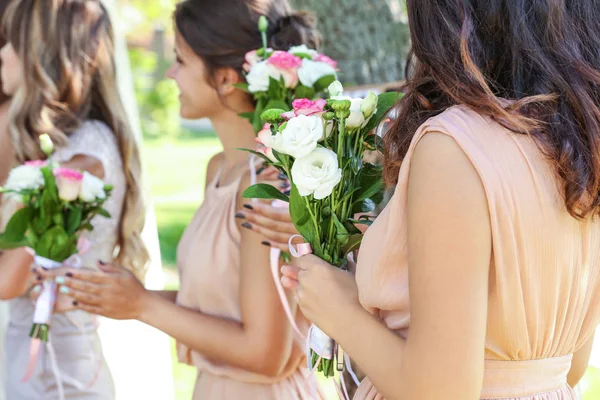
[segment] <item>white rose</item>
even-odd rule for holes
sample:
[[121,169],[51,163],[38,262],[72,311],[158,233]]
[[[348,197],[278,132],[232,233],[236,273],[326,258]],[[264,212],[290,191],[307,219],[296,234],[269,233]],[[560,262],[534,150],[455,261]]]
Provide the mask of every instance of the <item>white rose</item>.
[[26,165],[21,165],[11,170],[8,177],[5,187],[5,189],[15,190],[18,191],[26,189],[32,189],[37,190],[44,186],[44,177],[39,167]]
[[323,139],[324,133],[324,126],[321,116],[312,116],[300,115],[289,120],[282,132],[271,137],[271,147],[278,152],[292,156],[296,158],[300,158],[305,156],[312,152],[317,146],[318,142]]
[[313,87],[316,82],[321,78],[325,76],[332,75],[337,76],[335,69],[326,63],[303,59],[302,64],[298,71],[298,76],[301,83],[305,86],[309,87]]
[[248,83],[248,90],[252,93],[263,91],[267,91],[269,86],[269,79],[272,74],[272,68],[266,61],[262,61],[257,63],[252,66],[249,73],[247,74],[246,79]]
[[328,149],[322,147],[318,147],[305,157],[295,160],[291,170],[292,180],[298,189],[300,196],[307,196],[313,194],[315,199],[323,199],[329,196],[332,192],[335,186],[341,181],[342,175],[342,171],[339,167],[336,153]]
[[319,54],[316,50],[308,48],[305,44],[298,46],[294,46],[289,49],[288,52],[295,55],[300,54],[305,54],[311,56],[309,57],[314,57],[318,55]]
[[79,199],[85,202],[92,202],[98,199],[104,199],[106,195],[104,188],[105,185],[103,181],[95,176],[85,171],[84,172],[79,195]]
[[365,118],[363,113],[361,110],[361,105],[364,99],[357,98],[351,99],[350,116],[346,120],[346,126],[349,128],[358,128],[362,127],[365,122]]

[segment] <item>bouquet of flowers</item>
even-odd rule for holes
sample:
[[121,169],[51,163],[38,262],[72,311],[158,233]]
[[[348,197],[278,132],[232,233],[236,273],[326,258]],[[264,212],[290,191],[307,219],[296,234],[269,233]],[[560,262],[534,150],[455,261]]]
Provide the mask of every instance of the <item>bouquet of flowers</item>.
[[255,97],[257,105],[254,112],[239,114],[252,122],[256,132],[262,129],[264,124],[260,117],[265,109],[277,109],[290,110],[292,101],[298,98],[305,98],[312,99],[325,90],[337,77],[336,69],[337,62],[328,57],[304,45],[293,47],[286,51],[275,50],[268,48],[266,34],[269,21],[262,15],[259,21],[259,29],[262,35],[263,47],[246,54],[243,67],[246,74],[247,83],[239,84],[235,86],[250,93]]
[[[91,221],[98,214],[110,219],[109,213],[101,207],[111,193],[113,186],[105,185],[102,180],[88,173],[60,167],[52,162],[53,144],[48,135],[40,135],[41,148],[48,156],[48,160],[30,161],[11,170],[5,186],[0,188],[0,192],[22,204],[21,208],[13,214],[0,238],[0,249],[29,248],[34,255],[35,264],[48,269],[64,266],[81,267],[78,255],[84,252],[89,245],[79,235],[84,231],[94,230]],[[36,303],[33,324],[30,334],[32,338],[47,342],[51,316],[55,301],[56,283],[45,280],[42,286],[42,290]]]
[[[261,117],[270,124],[269,128],[261,131],[257,138],[261,146],[260,151],[254,153],[264,158],[268,164],[275,166],[291,178],[292,187],[289,198],[270,185],[260,184],[249,187],[244,193],[244,197],[251,198],[276,199],[289,202],[290,215],[297,229],[316,255],[329,263],[346,269],[348,254],[359,247],[363,236],[356,224],[371,224],[370,216],[361,215],[373,211],[378,203],[382,201],[384,189],[381,166],[363,162],[363,152],[380,149],[381,139],[372,132],[399,97],[397,93],[385,93],[378,96],[371,92],[363,99],[342,96],[343,86],[336,80],[328,88],[331,98],[327,100],[296,99],[291,112],[280,109],[271,109],[264,112]],[[309,334],[311,349],[311,365],[328,376],[333,376],[333,341],[313,325]]]

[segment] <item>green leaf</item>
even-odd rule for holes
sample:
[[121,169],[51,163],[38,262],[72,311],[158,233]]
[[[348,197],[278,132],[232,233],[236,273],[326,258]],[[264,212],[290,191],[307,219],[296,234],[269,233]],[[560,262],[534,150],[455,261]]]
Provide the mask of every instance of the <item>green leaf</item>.
[[33,209],[26,207],[19,210],[12,216],[7,225],[5,231],[1,236],[6,240],[12,242],[16,242],[21,241],[25,239],[25,234],[28,228],[34,214]]
[[295,94],[295,98],[298,99],[306,98],[311,100],[315,98],[316,94],[315,89],[303,85],[299,85],[296,89]]
[[305,198],[300,196],[296,186],[293,184],[291,191],[289,205],[290,215],[298,232],[302,235],[306,242],[310,243],[315,255],[322,257],[323,253],[322,247],[320,241],[320,237],[314,225],[306,204]]
[[66,227],[68,235],[72,235],[76,233],[79,229],[82,221],[82,217],[83,211],[81,207],[76,207],[69,211],[67,218],[67,225]]
[[5,238],[4,235],[0,235],[0,249],[4,250],[8,250],[29,246],[29,244],[28,240],[24,238],[24,239],[17,241],[15,241]]
[[260,183],[262,184],[256,184],[249,187],[243,192],[242,196],[245,198],[270,199],[278,199],[284,201],[289,202],[289,198],[274,187],[270,185]]
[[352,251],[359,248],[363,238],[363,234],[354,234],[349,237],[347,242],[343,247],[343,253],[345,257],[348,254]]
[[238,148],[237,150],[248,152],[255,155],[256,156],[261,158],[270,164],[273,164],[273,162],[265,155],[259,152],[252,150],[248,149]]
[[264,113],[266,100],[264,96],[260,96],[258,100],[254,114],[253,120],[252,120],[255,133],[257,133],[263,128],[264,124],[260,117],[263,112]]
[[376,134],[368,134],[365,140],[365,143],[369,146],[370,150],[377,151],[383,153],[383,139],[379,136]]
[[376,205],[383,201],[383,195],[385,187],[382,176],[382,168],[381,166],[368,163],[364,165],[360,172],[359,179],[360,187],[360,191],[356,194],[356,198],[355,202],[359,202],[364,200],[367,198],[371,198]]
[[333,75],[328,75],[320,78],[314,85],[314,90],[317,92],[322,92],[329,87],[329,85],[335,81],[337,76]]
[[391,108],[396,105],[397,102],[403,95],[396,92],[387,92],[379,95],[378,98],[377,111],[371,118],[364,131],[368,132],[376,128]]
[[242,118],[249,120],[252,124],[254,120],[255,112],[254,111],[250,112],[246,112],[237,114]]
[[241,90],[247,93],[251,93],[250,92],[248,89],[249,86],[248,83],[234,83],[236,84],[232,84],[232,86]]
[[111,218],[111,214],[106,210],[102,208],[101,207],[98,211],[98,215],[102,216],[106,218]]
[[57,189],[55,177],[53,172],[51,166],[45,166],[40,169],[44,177],[45,186],[44,190],[44,194],[48,193],[50,199],[59,204],[58,190]]
[[271,77],[269,78],[268,97],[271,100],[280,99],[281,89],[281,83],[277,80]]
[[265,110],[275,109],[279,109],[283,110],[288,111],[290,110],[290,106],[284,101],[279,99],[270,99],[265,107]]

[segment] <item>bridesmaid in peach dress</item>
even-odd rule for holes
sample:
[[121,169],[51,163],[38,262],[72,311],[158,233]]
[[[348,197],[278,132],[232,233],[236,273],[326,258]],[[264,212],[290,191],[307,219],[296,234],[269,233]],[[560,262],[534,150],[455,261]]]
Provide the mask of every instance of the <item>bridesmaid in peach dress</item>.
[[573,388],[585,371],[595,328],[600,321],[600,138],[600,31],[595,0],[582,0],[569,4],[547,0],[528,2],[513,0],[408,0],[408,8],[413,48],[411,70],[399,108],[399,117],[386,138],[386,178],[397,186],[392,200],[367,233],[360,252],[355,278],[310,255],[284,268],[284,284],[296,291],[301,310],[345,349],[367,375],[354,399],[416,399],[473,400],[477,399],[574,400]]
[[[176,61],[167,73],[180,88],[181,116],[189,119],[210,118],[224,151],[214,156],[208,164],[204,200],[185,232],[178,248],[178,264],[181,285],[178,292],[149,292],[126,270],[110,265],[101,265],[103,272],[71,271],[57,278],[78,302],[77,307],[115,319],[140,319],[177,339],[179,360],[196,367],[198,372],[193,399],[306,400],[314,398],[302,346],[295,344],[291,328],[279,299],[269,266],[269,247],[261,244],[262,236],[238,227],[234,214],[237,208],[249,202],[240,195],[250,184],[253,168],[249,155],[238,148],[255,148],[255,135],[252,125],[237,113],[253,111],[255,105],[251,97],[232,85],[243,81],[242,71],[246,53],[261,46],[261,38],[257,27],[259,15],[266,15],[270,22],[269,47],[282,50],[303,43],[315,48],[318,37],[313,30],[313,21],[306,14],[292,11],[285,0],[233,0],[203,1],[187,0],[178,4],[174,16],[176,32]],[[260,179],[285,191],[290,184],[278,178],[275,170],[260,174]],[[306,323],[299,312],[296,320],[306,328]],[[298,307],[290,298],[294,314]]]

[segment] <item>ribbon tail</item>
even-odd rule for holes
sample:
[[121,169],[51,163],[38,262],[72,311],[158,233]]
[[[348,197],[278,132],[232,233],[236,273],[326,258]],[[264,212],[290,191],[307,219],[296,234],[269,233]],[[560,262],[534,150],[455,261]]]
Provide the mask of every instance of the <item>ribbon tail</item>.
[[61,377],[61,372],[59,368],[55,351],[50,339],[50,337],[47,346],[51,367],[57,384],[57,388],[59,400],[65,400],[64,388],[63,384],[63,380]]
[[297,325],[295,319],[293,315],[283,287],[280,280],[279,272],[279,268],[280,250],[276,248],[271,248],[270,253],[270,258],[271,270],[274,282],[283,307],[287,317],[295,333],[298,337],[297,339],[302,343],[306,338]]
[[350,356],[345,352],[344,351],[343,357],[347,372],[348,371],[354,382],[357,386],[360,386],[360,381],[357,376],[352,367],[351,364]]
[[23,383],[28,382],[33,375],[37,361],[41,346],[41,339],[31,339],[30,344],[29,357],[28,366],[25,374],[21,381]]

